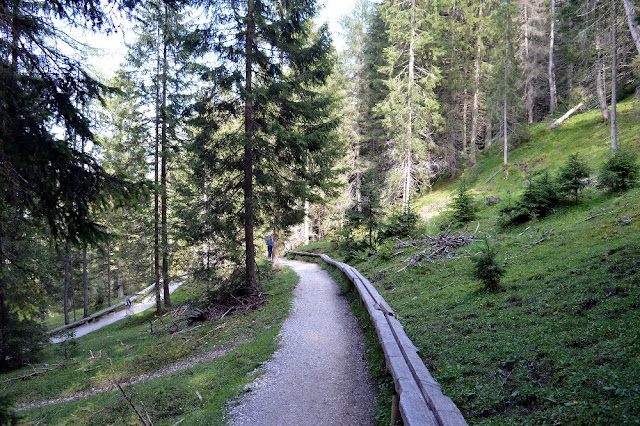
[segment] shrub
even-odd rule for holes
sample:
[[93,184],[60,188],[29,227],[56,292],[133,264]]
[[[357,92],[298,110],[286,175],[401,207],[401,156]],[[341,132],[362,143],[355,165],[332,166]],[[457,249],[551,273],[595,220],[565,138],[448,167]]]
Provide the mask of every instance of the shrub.
[[0,425],[16,425],[20,423],[21,417],[15,413],[12,402],[9,395],[0,395]]
[[634,186],[638,180],[639,166],[636,161],[637,159],[635,154],[624,150],[618,150],[612,157],[603,164],[599,178],[600,185],[613,191],[625,190]]
[[500,281],[505,271],[503,267],[499,265],[496,259],[497,251],[491,249],[487,241],[485,241],[486,245],[486,250],[483,250],[480,254],[473,258],[474,265],[473,276],[484,283],[486,287],[489,291],[496,291],[500,289]]
[[565,165],[560,169],[557,180],[559,192],[574,196],[576,205],[578,202],[578,194],[586,185],[584,179],[589,176],[589,169],[586,163],[580,158],[578,153],[571,155]]
[[367,258],[370,253],[370,249],[369,244],[367,240],[363,238],[362,239],[349,236],[345,238],[341,239],[338,245],[340,251],[344,256],[345,263],[351,262],[362,257],[362,253],[366,253]]
[[384,238],[389,238],[393,237],[404,238],[411,237],[414,233],[418,219],[418,215],[410,211],[409,212],[397,213],[392,216],[384,228],[380,235]]
[[0,345],[0,372],[3,372],[18,368],[26,364],[37,362],[40,357],[40,351],[44,345],[48,340],[43,325],[38,321],[26,319],[20,320],[17,314],[12,313],[4,306],[0,306],[0,332],[2,336],[2,345]]
[[472,198],[464,182],[463,182],[452,202],[452,209],[453,217],[456,222],[463,223],[473,221],[476,217],[476,213]]
[[508,215],[510,217],[504,224],[517,224],[525,222],[535,217],[544,217],[551,213],[558,204],[560,199],[559,196],[557,186],[546,171],[545,172],[533,178],[515,205],[508,206],[502,209],[499,213]]

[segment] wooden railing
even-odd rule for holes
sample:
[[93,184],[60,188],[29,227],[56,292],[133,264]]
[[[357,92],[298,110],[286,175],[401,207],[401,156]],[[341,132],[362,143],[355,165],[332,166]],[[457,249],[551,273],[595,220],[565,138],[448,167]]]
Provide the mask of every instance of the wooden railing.
[[386,358],[386,365],[393,378],[397,395],[392,403],[392,418],[398,410],[406,426],[430,425],[455,426],[467,424],[462,415],[451,399],[443,395],[439,384],[434,380],[418,354],[418,350],[407,336],[403,327],[388,304],[371,283],[354,268],[344,263],[338,262],[326,255],[306,252],[288,251],[291,255],[317,257],[342,271],[355,286],[370,316]]
[[[47,332],[49,335],[53,335],[59,333],[68,329],[77,327],[86,323],[90,322],[99,317],[114,311],[123,306],[124,306],[125,302],[123,301],[116,304],[101,310],[91,315],[74,322],[58,327]],[[141,297],[149,293],[155,287],[155,283],[151,285],[132,296],[130,298],[132,302]]]

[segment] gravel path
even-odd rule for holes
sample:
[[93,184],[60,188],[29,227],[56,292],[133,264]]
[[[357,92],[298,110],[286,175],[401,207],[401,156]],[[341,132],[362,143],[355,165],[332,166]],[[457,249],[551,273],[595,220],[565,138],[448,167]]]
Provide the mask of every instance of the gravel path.
[[318,264],[287,260],[282,263],[291,267],[301,278],[295,290],[292,312],[289,318],[285,321],[280,335],[281,347],[263,367],[266,371],[252,386],[252,392],[245,394],[231,411],[230,425],[314,425],[373,425],[375,390],[366,367],[365,348],[360,328],[352,314],[347,300],[341,294],[337,283]]
[[[243,340],[236,343],[228,347],[220,348],[215,348],[205,353],[172,365],[157,371],[139,376],[133,377],[120,378],[118,382],[122,385],[133,385],[145,381],[154,379],[169,374],[187,369],[192,367],[199,363],[210,360],[222,357],[232,351],[239,345],[247,342]],[[18,412],[34,408],[39,408],[45,406],[84,399],[94,395],[117,389],[115,383],[110,384],[99,388],[95,388],[85,391],[66,396],[31,403],[22,405],[16,410]]]

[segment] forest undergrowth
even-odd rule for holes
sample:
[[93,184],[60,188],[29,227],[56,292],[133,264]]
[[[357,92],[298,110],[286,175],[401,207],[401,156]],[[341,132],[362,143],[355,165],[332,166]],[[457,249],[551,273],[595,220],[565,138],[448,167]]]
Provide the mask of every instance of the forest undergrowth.
[[[222,311],[211,284],[190,282],[175,291],[173,298],[174,308],[161,318],[149,310],[117,322],[80,338],[49,346],[45,349],[43,362],[0,375],[0,396],[11,399],[15,408],[75,397],[85,394],[89,396],[69,401],[18,411],[20,424],[128,424],[141,421],[138,412],[146,424],[202,424],[224,424],[229,401],[241,394],[244,387],[254,379],[255,371],[277,349],[277,336],[282,322],[288,315],[293,288],[298,280],[297,275],[287,268],[274,273],[268,266],[261,266],[260,289],[266,299],[253,297]],[[207,310],[208,321],[180,322],[186,312]],[[179,330],[171,325],[179,322]]]
[[[640,422],[640,220],[640,190],[637,186],[625,191],[607,191],[596,186],[601,165],[610,157],[609,128],[593,110],[573,117],[551,132],[542,123],[531,128],[529,139],[510,150],[509,177],[505,178],[501,150],[495,146],[484,152],[477,167],[436,186],[433,192],[413,202],[420,219],[412,237],[378,239],[375,248],[344,252],[345,239],[313,243],[301,249],[322,252],[350,264],[371,280],[395,311],[431,373],[442,386],[444,394],[452,398],[470,424],[627,424]],[[523,223],[508,226],[500,212],[520,198],[527,183],[545,171],[553,176],[576,152],[589,167],[589,177],[576,205],[572,202],[559,204],[543,217],[536,217]],[[632,99],[621,105],[619,136],[623,150],[640,153],[640,107]],[[487,244],[495,254],[495,261],[504,271],[494,292],[474,276],[474,259],[486,251]],[[449,201],[455,198],[463,184],[473,199],[475,220],[461,224],[452,222],[453,215]],[[475,240],[448,250],[447,256],[433,256],[432,239],[448,235],[473,235]],[[485,197],[495,197],[485,206]]]

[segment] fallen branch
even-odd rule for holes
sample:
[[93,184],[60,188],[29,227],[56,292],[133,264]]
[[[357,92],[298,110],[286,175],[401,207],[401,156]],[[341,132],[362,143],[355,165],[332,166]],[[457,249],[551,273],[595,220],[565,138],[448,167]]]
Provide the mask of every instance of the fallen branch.
[[131,406],[138,416],[142,424],[146,426],[154,426],[150,419],[148,413],[145,408],[146,416],[148,420],[148,424],[142,416],[130,397],[126,393],[118,381],[116,377],[115,372],[111,358],[109,358],[110,363],[113,377],[113,379],[118,388],[124,397]]
[[413,265],[417,265],[421,267],[425,266],[424,262],[433,263],[437,260],[442,260],[453,257],[451,250],[473,243],[477,240],[476,235],[479,229],[479,222],[473,234],[468,234],[466,231],[461,233],[450,233],[448,227],[446,231],[434,237],[423,235],[422,239],[417,240],[401,241],[395,245],[395,248],[408,248],[427,247],[423,251],[416,253],[406,261],[406,265],[396,272],[400,272]]
[[496,177],[494,176],[497,176],[503,169],[501,168],[488,178],[485,183],[488,183]]
[[527,245],[525,246],[531,247],[540,243],[548,239],[549,235],[550,236],[554,229],[548,229],[543,232],[542,236],[538,240],[531,242],[517,243],[521,245]]
[[602,216],[606,214],[609,214],[613,212],[613,210],[609,210],[611,211],[605,211],[601,213],[592,215],[581,221],[576,223],[582,223],[600,216]]
[[31,373],[11,378],[4,380],[3,383],[8,383],[13,381],[22,380],[50,371],[54,370],[54,368],[43,368],[39,370],[37,369],[32,365],[29,366],[31,366],[33,370]]

